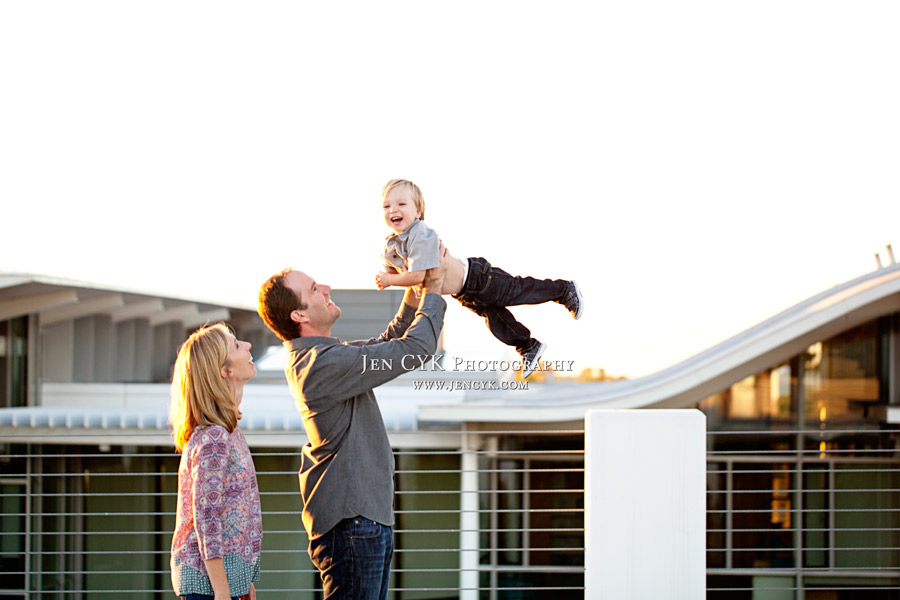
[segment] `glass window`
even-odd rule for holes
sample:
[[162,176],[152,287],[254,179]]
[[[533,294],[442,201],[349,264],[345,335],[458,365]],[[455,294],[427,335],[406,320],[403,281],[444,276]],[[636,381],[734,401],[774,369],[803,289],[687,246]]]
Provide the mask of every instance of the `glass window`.
[[804,504],[803,519],[803,556],[804,566],[822,568],[831,566],[829,562],[829,540],[830,517],[834,508],[831,504],[829,464],[824,464],[804,465],[804,475],[803,473],[804,491],[803,500]]
[[27,395],[27,317],[22,317],[0,322],[0,408],[25,406]]
[[900,504],[896,492],[900,479],[893,461],[845,464],[834,462],[805,466],[804,483],[804,566],[855,569],[887,569],[900,567],[898,524],[900,520]]
[[554,461],[530,461],[528,472],[530,476],[529,511],[530,524],[529,541],[530,552],[529,565],[584,565],[584,557],[582,549],[584,545],[584,494],[576,492],[557,493],[556,490],[581,490],[584,486],[584,474],[577,469],[583,469],[583,463],[562,463]]
[[25,570],[25,510],[26,488],[25,484],[12,481],[0,481],[0,521],[2,525],[0,537],[0,590],[22,590],[25,586],[24,574]]
[[834,567],[853,569],[896,569],[900,564],[898,525],[898,511],[900,504],[896,491],[900,482],[900,476],[896,469],[896,464],[874,463],[837,464],[834,477],[835,497],[834,525],[835,561]]
[[497,513],[498,526],[496,546],[497,550],[497,563],[504,565],[524,565],[524,531],[526,512],[523,505],[524,495],[524,478],[525,464],[523,460],[503,459],[497,461]]
[[481,495],[482,525],[482,547],[481,564],[492,568],[481,573],[481,586],[502,590],[482,597],[501,598],[546,597],[533,588],[554,587],[559,598],[584,586],[584,454],[583,437],[565,435],[560,437],[512,436],[499,439],[500,453],[490,458],[485,470],[488,476],[480,483],[491,492]]
[[[460,488],[462,484],[460,456],[406,449],[396,454],[397,466],[395,481],[396,522],[395,529],[395,545],[404,551],[395,554],[391,582],[393,587],[418,589],[425,588],[451,589],[458,584],[459,555],[445,550],[458,547],[460,540]],[[295,558],[289,555],[285,559],[288,569]]]
[[735,465],[733,476],[733,566],[737,568],[789,568],[794,567],[792,519],[792,485],[795,478],[790,463],[744,463]]
[[4,408],[9,406],[8,399],[8,357],[9,335],[8,331],[9,327],[7,321],[0,321],[0,408]]
[[698,408],[707,415],[709,429],[730,429],[767,428],[780,424],[788,428],[794,421],[796,413],[794,397],[792,390],[792,369],[790,363],[784,363],[743,379],[722,392],[712,395],[699,403]]
[[710,462],[707,467],[707,568],[724,568],[726,564],[726,530],[727,524],[726,520],[727,506],[727,464]]
[[803,355],[804,367],[803,379],[805,404],[804,417],[807,427],[827,429],[836,424],[858,423],[868,421],[880,421],[879,405],[888,403],[886,397],[882,397],[880,379],[881,345],[879,341],[879,321],[873,321],[822,342],[811,345]]

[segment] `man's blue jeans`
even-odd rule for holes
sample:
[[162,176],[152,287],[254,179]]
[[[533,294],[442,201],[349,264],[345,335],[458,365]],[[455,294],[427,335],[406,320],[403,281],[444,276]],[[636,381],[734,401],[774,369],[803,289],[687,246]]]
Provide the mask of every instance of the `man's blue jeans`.
[[393,545],[392,528],[358,516],[350,519],[345,519],[324,535],[310,541],[308,553],[313,564],[319,571],[322,580],[325,600],[387,600]]

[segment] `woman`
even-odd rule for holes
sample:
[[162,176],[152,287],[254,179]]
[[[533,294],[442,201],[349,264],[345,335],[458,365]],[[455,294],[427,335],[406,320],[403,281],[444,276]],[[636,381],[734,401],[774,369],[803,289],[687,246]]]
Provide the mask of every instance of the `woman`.
[[244,384],[257,374],[250,352],[250,343],[237,340],[223,323],[202,327],[192,334],[180,348],[174,367],[170,418],[173,429],[175,446],[182,454],[179,470],[178,506],[171,552],[172,583],[177,595],[190,600],[227,600],[241,598],[256,599],[254,583],[259,581],[261,543],[263,535],[260,502],[255,470],[247,443],[238,425]]

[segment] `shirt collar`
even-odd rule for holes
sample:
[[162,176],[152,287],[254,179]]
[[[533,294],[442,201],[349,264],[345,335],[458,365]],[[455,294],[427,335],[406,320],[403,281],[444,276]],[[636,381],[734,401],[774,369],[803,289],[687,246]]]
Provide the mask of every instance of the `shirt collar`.
[[414,228],[418,227],[421,222],[420,219],[417,218],[407,229],[400,233],[393,233],[387,236],[385,240],[391,240],[395,238],[402,242],[402,241],[406,241],[410,233]]
[[308,336],[306,337],[299,337],[289,341],[284,341],[283,345],[289,352],[312,348],[317,345],[324,343],[340,343],[339,339],[334,337],[320,336]]

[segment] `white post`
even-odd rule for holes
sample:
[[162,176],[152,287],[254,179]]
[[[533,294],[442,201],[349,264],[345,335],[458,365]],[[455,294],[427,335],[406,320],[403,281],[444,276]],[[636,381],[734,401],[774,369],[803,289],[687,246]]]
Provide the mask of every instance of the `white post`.
[[705,598],[706,474],[706,417],[698,410],[642,410],[593,410],[587,412],[585,420],[585,599],[636,599],[659,598],[692,600]]
[[462,456],[461,460],[460,529],[460,600],[477,600],[479,596],[479,528],[478,457],[477,453],[479,437],[475,434],[463,433]]

